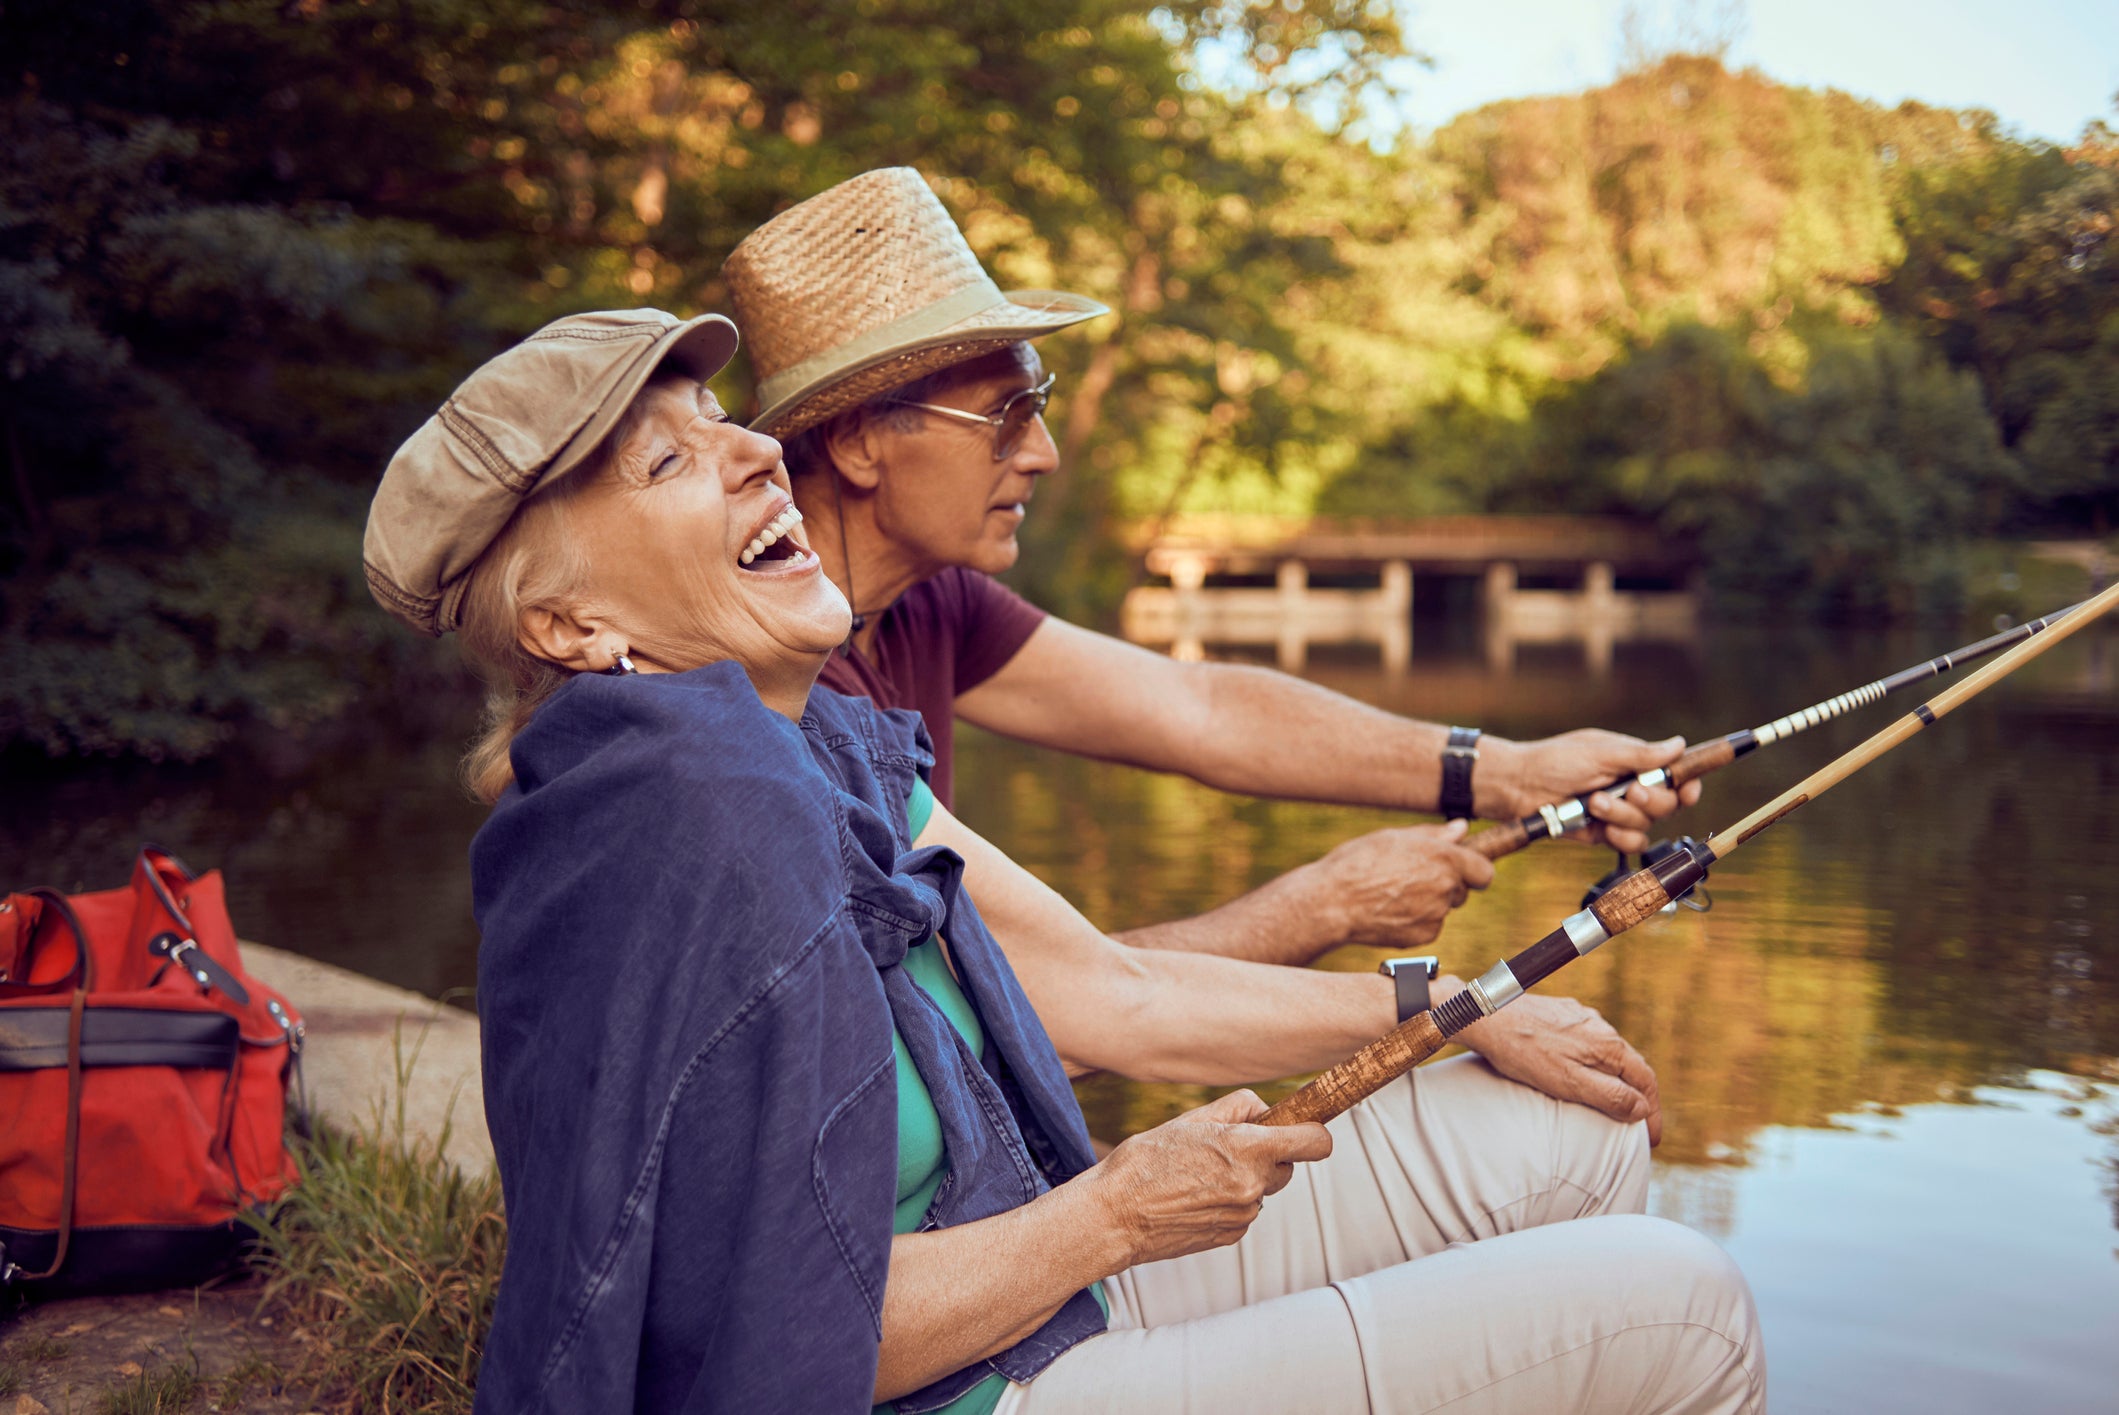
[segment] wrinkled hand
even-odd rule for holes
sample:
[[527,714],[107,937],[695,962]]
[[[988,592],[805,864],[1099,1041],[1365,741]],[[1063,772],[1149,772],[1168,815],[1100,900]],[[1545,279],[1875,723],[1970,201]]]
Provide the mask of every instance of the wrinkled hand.
[[1264,1127],[1251,1123],[1268,1108],[1253,1092],[1241,1089],[1120,1143],[1084,1177],[1093,1178],[1109,1221],[1119,1233],[1129,1266],[1232,1244],[1240,1239],[1259,1214],[1264,1197],[1284,1187],[1292,1179],[1292,1163],[1320,1160],[1331,1154],[1332,1141],[1323,1124]]
[[1651,1146],[1661,1141],[1660,1095],[1652,1067],[1595,1010],[1569,998],[1527,994],[1501,1010],[1458,1032],[1453,1039],[1479,1053],[1501,1074],[1561,1100],[1587,1105],[1621,1121],[1646,1120]]
[[1437,937],[1449,912],[1464,904],[1470,889],[1485,889],[1495,874],[1490,860],[1463,846],[1467,822],[1452,822],[1446,825],[1386,828],[1343,842],[1311,866],[1319,909],[1336,918],[1338,943],[1390,947],[1425,944]]
[[[1501,819],[1516,819],[1589,790],[1676,761],[1687,745],[1681,736],[1654,743],[1600,729],[1583,729],[1527,743],[1498,744],[1492,805],[1484,789],[1478,790],[1480,815]],[[1700,799],[1701,783],[1693,781],[1676,790],[1633,785],[1622,798],[1598,789],[1587,804],[1597,824],[1575,838],[1604,842],[1616,849],[1633,853],[1647,848],[1650,823]],[[1474,775],[1475,788],[1484,788],[1478,773],[1485,770],[1487,747],[1482,743],[1482,760]]]

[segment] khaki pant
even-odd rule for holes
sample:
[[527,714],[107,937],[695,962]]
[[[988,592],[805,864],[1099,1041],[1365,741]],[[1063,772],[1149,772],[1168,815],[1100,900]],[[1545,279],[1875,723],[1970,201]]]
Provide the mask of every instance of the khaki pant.
[[1238,1245],[1135,1268],[1110,1279],[1111,1330],[1070,1350],[1029,1384],[1010,1386],[996,1415],[1052,1415],[1056,1412],[1621,1412],[1731,1412],[1764,1410],[1765,1368],[1751,1294],[1732,1262],[1712,1243],[1683,1226],[1643,1216],[1649,1167],[1645,1131],[1502,1079],[1475,1057],[1421,1068],[1331,1124],[1336,1147],[1329,1161],[1303,1166]]

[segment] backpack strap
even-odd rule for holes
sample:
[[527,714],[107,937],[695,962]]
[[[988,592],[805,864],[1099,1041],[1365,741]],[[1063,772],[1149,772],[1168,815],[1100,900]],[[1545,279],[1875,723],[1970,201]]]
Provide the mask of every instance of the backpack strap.
[[33,987],[22,985],[13,993],[17,996],[56,991],[71,985],[72,991],[68,1029],[68,1096],[62,1168],[61,1200],[58,1239],[52,1263],[43,1272],[29,1273],[0,1257],[0,1287],[18,1280],[38,1280],[54,1276],[65,1262],[70,1244],[75,1209],[83,1083],[82,1037],[86,1003],[93,971],[85,933],[66,898],[54,890],[36,889],[27,892],[56,913],[74,935],[77,961],[70,977],[58,984]]
[[[86,986],[90,963],[84,932],[64,896],[48,888],[33,888],[17,894],[0,903],[0,909],[11,908],[20,912],[22,932],[20,950],[12,966],[19,971],[19,978],[0,971],[0,1000],[55,994]],[[54,908],[72,932],[75,946],[75,965],[64,978],[34,985],[27,980],[35,964],[38,940],[46,921],[43,915]]]
[[136,865],[166,915],[180,927],[181,935],[165,931],[150,939],[149,950],[186,970],[201,987],[221,989],[238,1007],[249,1007],[251,999],[244,984],[197,945],[196,932],[183,907],[162,879],[161,866],[165,863],[187,882],[197,877],[183,862],[161,848],[150,844],[142,849]]

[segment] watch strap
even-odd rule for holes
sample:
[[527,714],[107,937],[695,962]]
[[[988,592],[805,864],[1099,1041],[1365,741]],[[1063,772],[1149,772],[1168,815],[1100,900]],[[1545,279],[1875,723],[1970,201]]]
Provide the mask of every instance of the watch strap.
[[1438,959],[1431,956],[1387,959],[1378,970],[1393,979],[1395,989],[1398,1020],[1401,1024],[1431,1007],[1431,981],[1439,967]]
[[1476,745],[1482,734],[1481,729],[1452,726],[1441,757],[1441,779],[1440,808],[1446,819],[1469,819],[1473,814],[1472,773],[1479,754]]

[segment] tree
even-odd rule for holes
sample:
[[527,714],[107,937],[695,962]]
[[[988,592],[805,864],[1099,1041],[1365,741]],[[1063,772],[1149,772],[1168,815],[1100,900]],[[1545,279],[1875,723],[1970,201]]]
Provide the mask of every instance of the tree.
[[[439,665],[365,602],[356,564],[363,505],[387,455],[466,370],[541,322],[576,309],[655,302],[687,311],[722,304],[717,267],[739,238],[779,209],[861,170],[898,161],[922,167],[1007,284],[1068,286],[1106,297],[1121,317],[1050,350],[1072,387],[1062,432],[1083,488],[1058,520],[1100,527],[1118,466],[1147,464],[1206,407],[1205,451],[1284,444],[1293,406],[1269,376],[1297,357],[1280,296],[1331,259],[1316,232],[1273,219],[1293,190],[1249,125],[1291,102],[1364,101],[1403,49],[1393,20],[1359,0],[1187,0],[1149,12],[1118,0],[741,4],[723,0],[207,0],[127,0],[85,8],[35,0],[0,11],[0,43],[12,59],[1,124],[0,300],[7,488],[0,516],[1,746],[197,757],[252,726],[302,727]],[[1048,537],[1047,592],[1090,580],[1114,563],[1072,550],[1109,543],[1089,532]],[[1212,41],[1248,75],[1241,100],[1203,90],[1187,47]],[[1303,142],[1331,141],[1303,119]]]

